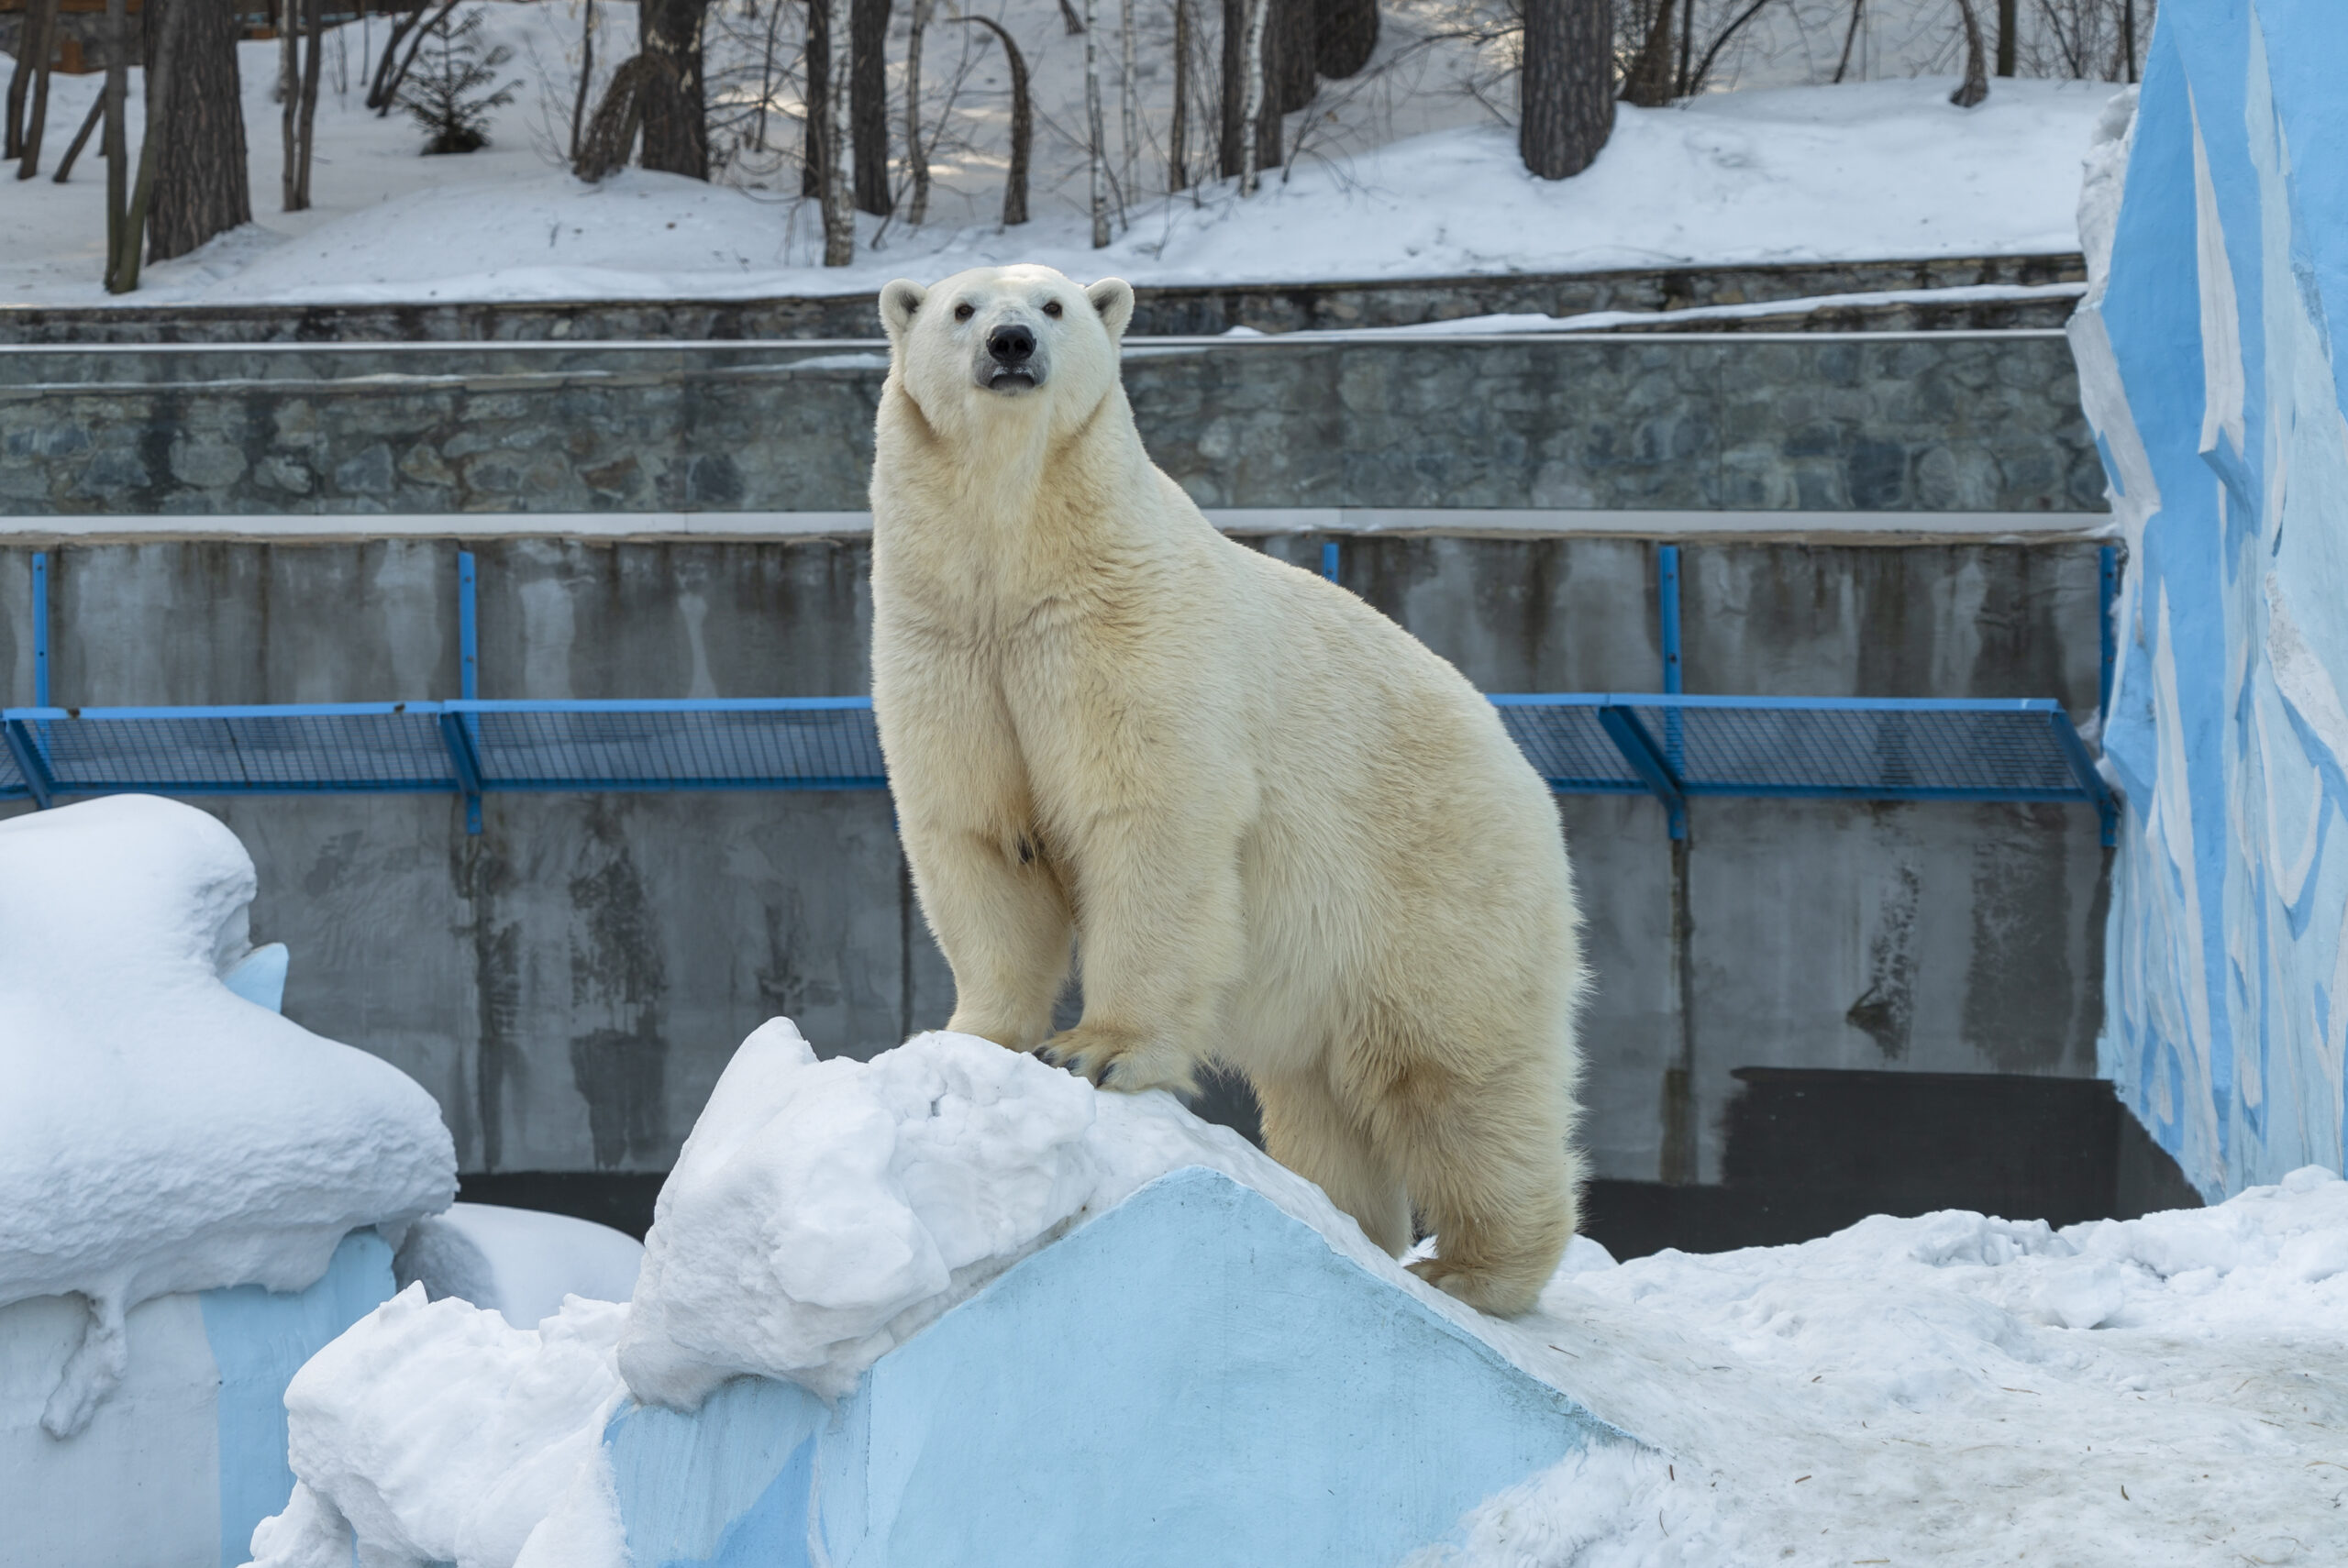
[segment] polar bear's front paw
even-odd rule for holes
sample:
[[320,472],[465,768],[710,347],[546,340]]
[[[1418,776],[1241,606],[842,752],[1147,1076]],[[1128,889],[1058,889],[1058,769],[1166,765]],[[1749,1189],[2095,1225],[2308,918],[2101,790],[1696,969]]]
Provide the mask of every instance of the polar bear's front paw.
[[1161,1088],[1185,1094],[1195,1094],[1194,1065],[1164,1042],[1135,1030],[1098,1023],[1080,1024],[1047,1040],[1036,1053],[1046,1062],[1082,1076],[1102,1088],[1135,1093]]

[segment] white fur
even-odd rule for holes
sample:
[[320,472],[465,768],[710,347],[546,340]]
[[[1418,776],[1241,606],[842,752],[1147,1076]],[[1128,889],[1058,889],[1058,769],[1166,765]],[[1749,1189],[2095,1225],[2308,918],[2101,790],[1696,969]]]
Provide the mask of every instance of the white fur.
[[[1570,873],[1552,800],[1489,705],[1456,670],[1348,591],[1223,537],[1144,451],[1119,380],[1118,346],[1134,298],[1122,280],[1081,288],[1047,268],[967,271],[930,288],[892,282],[880,297],[892,356],[879,415],[874,483],[874,702],[904,839],[925,915],[955,973],[958,1006],[949,1025],[1067,1065],[1110,1088],[1189,1088],[1206,1060],[1243,1072],[1258,1093],[1269,1152],[1320,1185],[1390,1253],[1410,1246],[1412,1207],[1441,1238],[1426,1276],[1487,1311],[1527,1309],[1576,1227],[1574,1008],[1584,979]],[[992,383],[991,334],[1023,326],[1034,335],[1035,387]],[[1073,941],[1082,967],[1083,1020],[1047,1040]]]

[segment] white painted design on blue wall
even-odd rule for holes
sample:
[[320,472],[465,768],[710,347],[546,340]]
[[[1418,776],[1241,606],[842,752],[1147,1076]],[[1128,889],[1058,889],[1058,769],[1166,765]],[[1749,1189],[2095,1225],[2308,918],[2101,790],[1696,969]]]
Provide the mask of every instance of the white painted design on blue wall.
[[2335,6],[2299,0],[2170,0],[2159,9],[2106,275],[2096,279],[2070,333],[2130,557],[2118,617],[2121,664],[2103,732],[2106,757],[2127,794],[2108,936],[2103,1070],[2204,1194],[2214,1198],[2313,1163],[2342,1170],[2348,1142],[2348,421],[2327,322],[2348,309],[2348,45]]
[[1276,1562],[1285,1568],[1390,1562],[1447,1536],[1468,1507],[1588,1446],[1634,1441],[1411,1297],[1335,1253],[1317,1234],[1228,1177],[1195,1167],[1172,1174],[1009,1272],[877,1364],[836,1408],[793,1386],[752,1378],[730,1382],[692,1416],[630,1405],[613,1419],[604,1439],[637,1568],[692,1564],[913,1568],[1113,1562],[1130,1568]]
[[391,1250],[371,1229],[344,1238],[323,1277],[302,1292],[277,1294],[254,1286],[161,1297],[132,1309],[125,1317],[130,1349],[124,1381],[79,1433],[61,1441],[39,1429],[39,1414],[60,1363],[80,1337],[84,1310],[72,1297],[44,1297],[0,1309],[0,1474],[7,1500],[0,1525],[0,1568],[58,1568],[59,1564],[244,1563],[254,1526],[284,1507],[294,1481],[286,1463],[285,1386],[303,1362],[392,1293]]

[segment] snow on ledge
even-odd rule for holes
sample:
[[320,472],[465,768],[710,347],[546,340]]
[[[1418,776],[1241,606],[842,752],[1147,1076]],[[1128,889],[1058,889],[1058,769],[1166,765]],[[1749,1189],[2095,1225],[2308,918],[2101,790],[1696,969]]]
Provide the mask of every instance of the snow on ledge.
[[453,1143],[429,1095],[393,1066],[322,1037],[233,992],[223,979],[252,953],[247,917],[257,882],[251,859],[230,830],[197,809],[152,797],[124,795],[0,822],[0,1306],[39,1296],[79,1294],[89,1305],[90,1323],[46,1408],[43,1425],[59,1437],[78,1430],[123,1372],[127,1353],[123,1314],[152,1297],[252,1283],[288,1292],[319,1278],[345,1233],[365,1225],[398,1226],[448,1206],[455,1192]]

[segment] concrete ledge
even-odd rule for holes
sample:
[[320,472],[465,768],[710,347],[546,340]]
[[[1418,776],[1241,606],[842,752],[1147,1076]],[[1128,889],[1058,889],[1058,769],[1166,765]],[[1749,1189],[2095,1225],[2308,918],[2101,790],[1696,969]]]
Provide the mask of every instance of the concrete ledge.
[[631,1406],[614,1418],[605,1438],[633,1562],[903,1568],[1083,1563],[1165,1568],[1252,1563],[1300,1568],[1390,1562],[1447,1536],[1468,1507],[1576,1452],[1636,1441],[1522,1371],[1442,1314],[1336,1254],[1320,1236],[1227,1176],[1196,1168],[1174,1173],[1016,1267],[879,1363],[836,1408],[795,1386],[748,1377],[727,1385],[692,1416]]
[[[1299,507],[1208,509],[1207,516],[1233,535],[1434,536],[1519,538],[1595,536],[1865,541],[2079,539],[2109,536],[2113,525],[2109,513],[2053,512],[1743,511],[1520,508]],[[346,542],[375,538],[481,539],[549,537],[633,542],[686,538],[756,541],[869,536],[869,511],[807,511],[391,513],[308,513],[214,516],[98,514],[0,516],[0,537],[17,543],[193,539]]]

